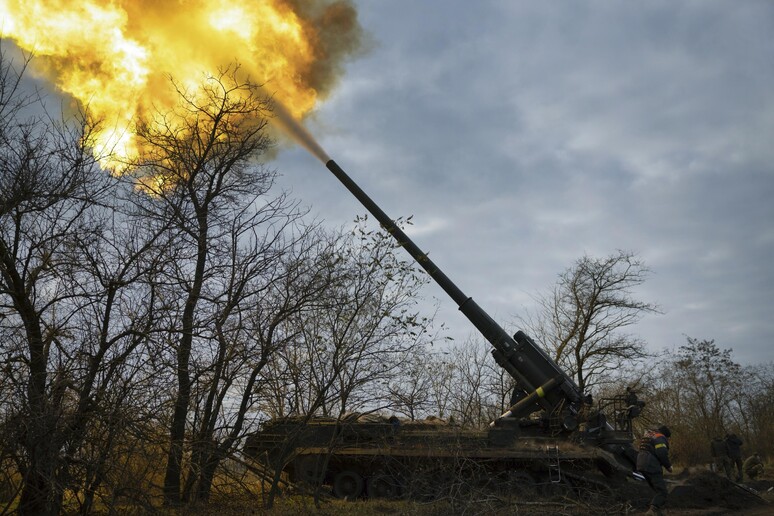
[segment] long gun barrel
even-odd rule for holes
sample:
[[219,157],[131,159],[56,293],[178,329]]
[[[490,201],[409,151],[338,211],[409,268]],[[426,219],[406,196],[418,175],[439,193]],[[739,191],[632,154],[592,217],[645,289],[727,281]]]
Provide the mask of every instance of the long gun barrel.
[[493,346],[492,354],[498,364],[506,370],[516,381],[524,395],[514,397],[514,404],[506,414],[521,418],[541,408],[558,417],[558,409],[562,409],[562,424],[566,430],[574,430],[578,423],[577,416],[583,401],[583,394],[573,380],[529,337],[520,330],[512,337],[498,324],[471,298],[465,295],[446,275],[344,171],[335,161],[329,160],[325,165],[358,200],[454,301],[460,310],[477,329]]

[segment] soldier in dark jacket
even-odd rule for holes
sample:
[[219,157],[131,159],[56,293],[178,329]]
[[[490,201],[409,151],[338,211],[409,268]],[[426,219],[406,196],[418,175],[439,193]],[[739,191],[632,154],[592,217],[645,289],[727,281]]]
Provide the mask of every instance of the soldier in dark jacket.
[[711,443],[711,453],[715,467],[715,471],[719,473],[721,468],[730,481],[732,478],[731,460],[728,451],[728,447],[726,441],[719,437],[714,437]]
[[640,441],[637,459],[637,470],[643,475],[655,494],[650,503],[648,514],[662,514],[661,509],[665,505],[668,492],[663,476],[662,467],[672,473],[672,468],[669,456],[669,450],[668,439],[671,435],[670,429],[665,426],[661,426],[654,430],[648,430]]
[[732,433],[730,434],[726,434],[725,441],[728,448],[728,453],[732,463],[736,466],[737,472],[737,482],[741,482],[743,479],[743,465],[741,449],[743,442],[736,434]]

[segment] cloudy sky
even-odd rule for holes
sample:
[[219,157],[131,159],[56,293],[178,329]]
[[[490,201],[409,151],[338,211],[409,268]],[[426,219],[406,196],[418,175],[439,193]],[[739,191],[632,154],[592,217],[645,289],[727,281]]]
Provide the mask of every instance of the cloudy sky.
[[[685,344],[685,336],[714,340],[720,348],[732,348],[735,361],[745,364],[774,361],[774,11],[771,0],[617,1],[418,0],[357,1],[360,22],[371,38],[370,49],[349,63],[338,87],[307,125],[325,149],[392,218],[415,216],[409,233],[460,288],[512,332],[517,315],[534,308],[533,297],[551,288],[560,273],[585,254],[602,258],[621,249],[635,252],[653,272],[635,296],[660,306],[665,314],[647,316],[631,331],[645,340],[653,351]],[[281,185],[290,190],[331,226],[346,224],[365,211],[320,163],[298,147],[283,151],[271,165],[281,173]],[[440,299],[442,319],[457,340],[471,335],[472,327],[438,286],[426,288],[426,305]]]

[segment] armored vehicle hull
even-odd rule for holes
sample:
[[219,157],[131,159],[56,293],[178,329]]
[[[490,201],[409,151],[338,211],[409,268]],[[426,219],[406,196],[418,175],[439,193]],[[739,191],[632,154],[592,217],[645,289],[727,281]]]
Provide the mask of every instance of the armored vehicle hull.
[[[313,486],[329,486],[337,497],[351,499],[365,496],[383,498],[412,497],[422,498],[444,496],[465,487],[513,491],[532,490],[550,494],[582,485],[607,486],[610,478],[630,476],[631,469],[617,459],[617,455],[594,442],[545,435],[539,421],[500,420],[486,431],[466,430],[438,419],[407,421],[395,418],[359,417],[354,416],[340,420],[321,418],[304,419],[298,418],[275,419],[265,423],[262,430],[248,439],[244,452],[273,469],[282,469],[291,482]],[[606,446],[626,445],[630,438],[620,433],[608,435]]]

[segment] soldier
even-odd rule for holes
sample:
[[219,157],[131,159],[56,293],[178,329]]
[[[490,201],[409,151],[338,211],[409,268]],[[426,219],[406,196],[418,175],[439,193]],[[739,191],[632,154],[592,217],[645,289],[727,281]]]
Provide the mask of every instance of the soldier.
[[624,402],[626,409],[617,415],[617,423],[620,429],[628,431],[631,431],[632,427],[632,420],[640,415],[646,402],[639,400],[636,392],[633,387],[627,385],[624,398]]
[[759,454],[755,452],[755,454],[747,458],[744,463],[744,471],[750,480],[754,480],[764,472],[764,466]]
[[672,473],[672,468],[669,456],[668,438],[672,435],[668,427],[662,425],[655,430],[648,430],[640,441],[639,452],[637,458],[637,469],[644,477],[655,494],[650,503],[648,514],[662,515],[661,509],[665,505],[668,492],[663,475],[662,468]]
[[729,456],[727,443],[721,437],[714,437],[711,443],[711,453],[713,460],[714,471],[719,473],[721,468],[729,480],[732,480],[732,475],[731,460]]
[[743,466],[741,448],[743,441],[736,434],[732,433],[730,434],[726,434],[725,439],[728,449],[728,453],[731,460],[732,464],[736,465],[737,473],[736,481],[740,483],[743,479]]
[[645,402],[639,399],[636,392],[633,387],[629,386],[626,389],[625,402],[627,406],[628,417],[630,420],[638,417],[641,413],[645,405]]

